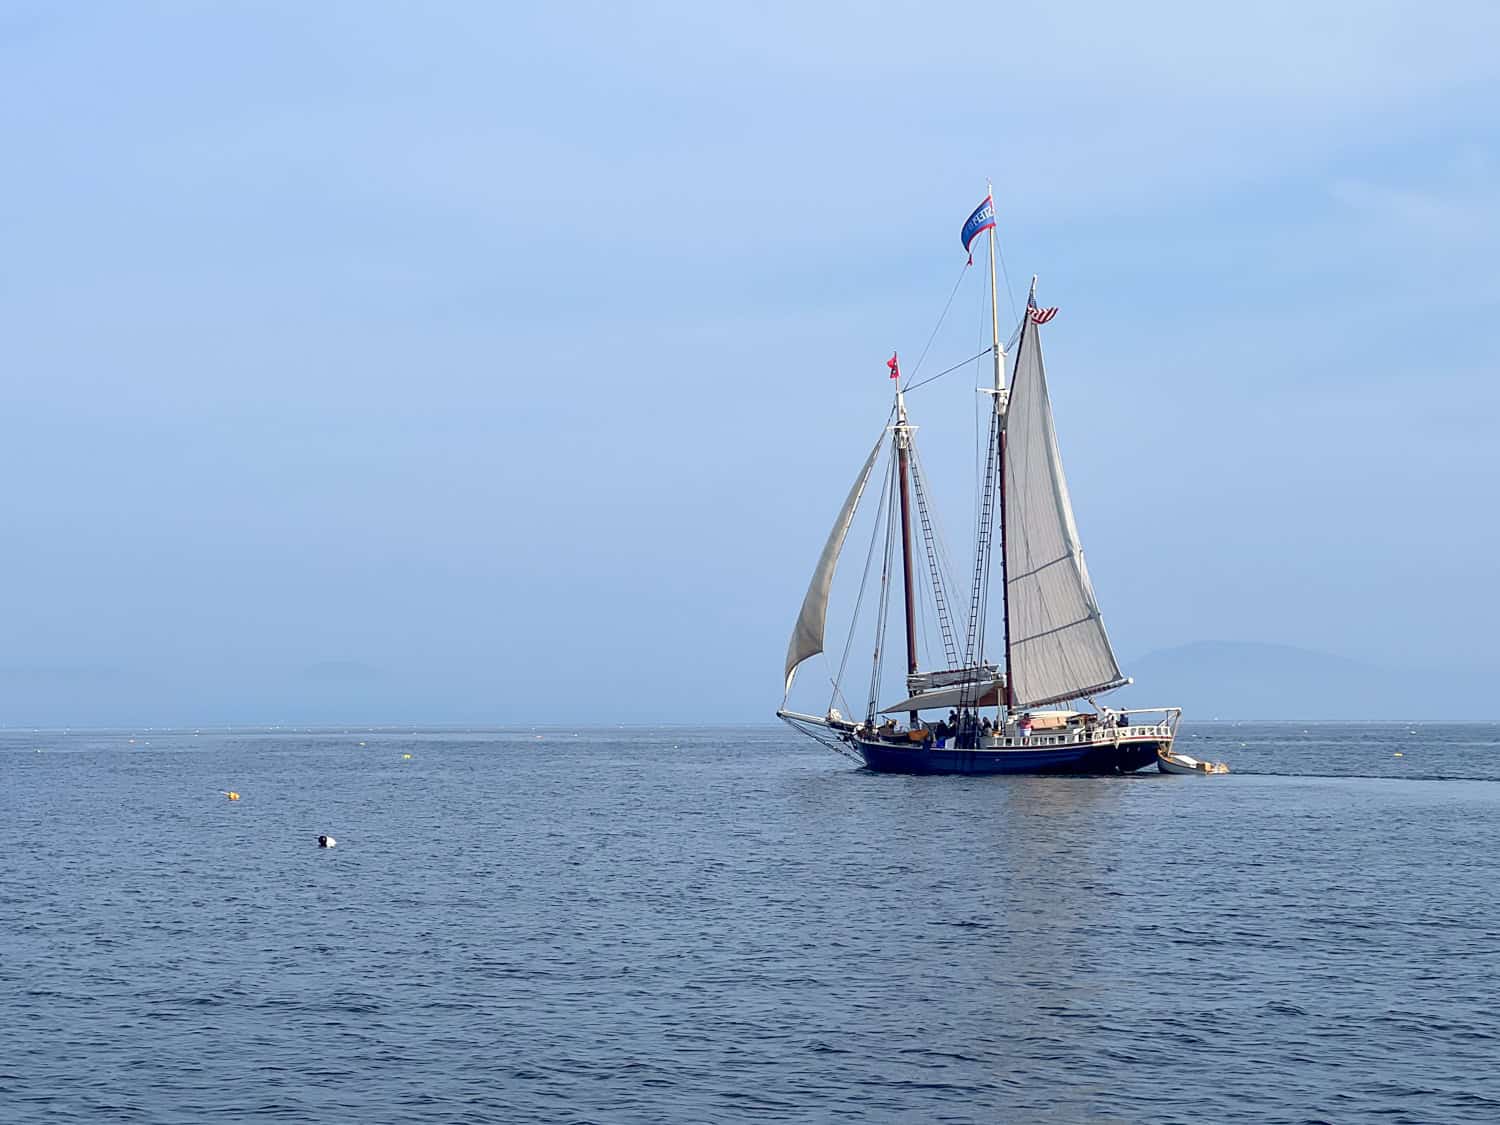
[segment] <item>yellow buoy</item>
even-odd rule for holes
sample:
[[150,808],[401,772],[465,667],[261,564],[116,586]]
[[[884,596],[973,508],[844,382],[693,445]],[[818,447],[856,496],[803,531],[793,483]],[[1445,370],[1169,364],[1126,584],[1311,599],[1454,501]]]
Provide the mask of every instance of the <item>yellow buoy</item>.
[[225,794],[228,799],[232,801],[238,801],[240,798],[240,794],[235,791],[225,791]]
[[403,760],[411,760],[413,756],[409,753],[407,753],[402,756]]
[[1395,752],[1392,756],[1399,758],[1404,756],[1402,752]]

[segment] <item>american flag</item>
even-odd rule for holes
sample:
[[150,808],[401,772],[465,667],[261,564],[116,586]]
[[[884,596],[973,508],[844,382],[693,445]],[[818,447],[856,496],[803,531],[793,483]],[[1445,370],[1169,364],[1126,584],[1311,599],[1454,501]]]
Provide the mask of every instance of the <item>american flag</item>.
[[1031,321],[1038,325],[1044,324],[1053,319],[1059,310],[1058,307],[1040,308],[1036,305],[1034,297],[1029,297],[1027,314]]

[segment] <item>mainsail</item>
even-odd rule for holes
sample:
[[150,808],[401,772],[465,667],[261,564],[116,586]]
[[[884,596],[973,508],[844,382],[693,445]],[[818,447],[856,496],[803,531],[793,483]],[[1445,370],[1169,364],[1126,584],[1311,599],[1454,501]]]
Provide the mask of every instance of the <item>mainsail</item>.
[[824,633],[829,592],[839,556],[860,499],[886,437],[883,432],[872,449],[833,526],[817,563],[790,639],[786,662],[785,694],[789,694],[795,672],[800,663],[824,650]]
[[1055,436],[1037,327],[1028,315],[1024,322],[1005,416],[1004,519],[1007,625],[1013,706],[1023,708],[1080,697],[1125,683],[1109,643],[1084,561]]

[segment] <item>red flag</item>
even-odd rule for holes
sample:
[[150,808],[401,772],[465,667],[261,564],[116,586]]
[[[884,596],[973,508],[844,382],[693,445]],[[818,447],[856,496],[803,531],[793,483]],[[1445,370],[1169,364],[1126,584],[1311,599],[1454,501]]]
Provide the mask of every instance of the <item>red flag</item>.
[[897,354],[893,352],[891,359],[887,363],[890,373],[890,378],[899,380],[900,376]]

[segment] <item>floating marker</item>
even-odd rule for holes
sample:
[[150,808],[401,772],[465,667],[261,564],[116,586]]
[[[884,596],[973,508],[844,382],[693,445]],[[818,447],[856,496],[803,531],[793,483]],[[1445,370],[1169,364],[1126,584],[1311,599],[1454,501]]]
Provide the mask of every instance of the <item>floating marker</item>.
[[231,801],[236,801],[240,800],[240,794],[235,791],[220,791]]
[[1393,757],[1400,758],[1405,756],[1402,752],[1394,752]]
[[336,841],[333,837],[326,835],[319,835],[317,838],[319,848],[334,848],[336,845]]
[[409,752],[402,755],[402,760],[411,760],[412,756]]

